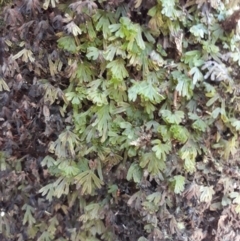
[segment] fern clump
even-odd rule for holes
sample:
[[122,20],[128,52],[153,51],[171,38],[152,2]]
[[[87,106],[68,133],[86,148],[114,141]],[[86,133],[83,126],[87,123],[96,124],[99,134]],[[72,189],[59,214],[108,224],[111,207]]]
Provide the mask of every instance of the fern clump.
[[[23,135],[23,127],[34,117],[43,127],[42,134],[36,141],[45,148],[45,154],[36,162],[31,162],[33,172],[25,168],[27,162],[18,159],[19,170],[32,174],[38,180],[24,199],[26,203],[21,206],[23,213],[22,225],[28,230],[23,234],[33,240],[55,240],[61,236],[61,240],[164,240],[168,238],[178,240],[184,235],[190,240],[214,234],[204,224],[206,218],[203,214],[210,211],[219,213],[231,207],[232,215],[239,215],[240,208],[238,184],[239,170],[231,171],[232,166],[238,166],[239,142],[239,80],[235,70],[239,67],[239,32],[236,26],[231,32],[225,30],[228,10],[234,10],[234,4],[228,5],[223,1],[186,1],[167,0],[145,1],[138,0],[124,1],[66,1],[23,1],[8,8],[5,14],[8,27],[20,33],[18,38],[5,30],[7,62],[3,67],[3,76],[0,80],[0,91],[21,91],[29,96],[22,104],[20,113],[29,113],[19,122],[14,119],[17,130],[22,136],[19,141],[27,140],[34,132]],[[15,170],[9,163],[11,159],[3,154],[1,160],[1,170]],[[20,198],[28,187],[19,180],[15,182],[21,191]],[[32,74],[25,91],[22,87],[23,78],[29,77],[26,73]],[[6,223],[4,234],[9,237],[16,237]],[[44,206],[46,217],[40,212],[34,215],[35,205],[39,211]],[[1,106],[3,118],[10,116],[8,111]],[[39,114],[28,111],[28,106],[39,109]],[[214,223],[221,223],[221,217],[215,214]],[[10,157],[16,148],[11,143]],[[220,225],[213,228],[222,230]],[[11,129],[6,121],[4,125]],[[234,228],[233,235],[238,234]]]

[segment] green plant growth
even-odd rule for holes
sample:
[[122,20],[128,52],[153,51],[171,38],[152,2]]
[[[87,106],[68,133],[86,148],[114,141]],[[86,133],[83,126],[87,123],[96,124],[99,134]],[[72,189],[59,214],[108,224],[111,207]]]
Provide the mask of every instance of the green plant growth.
[[[195,210],[223,211],[226,206],[232,205],[236,214],[240,214],[239,189],[239,157],[240,103],[239,55],[240,39],[240,32],[238,27],[230,32],[223,30],[222,23],[236,6],[229,7],[224,1],[189,1],[185,4],[177,0],[135,1],[97,1],[79,1],[64,4],[59,1],[45,1],[44,9],[60,8],[68,12],[61,20],[64,24],[57,34],[57,51],[59,55],[59,61],[52,56],[48,56],[48,66],[51,78],[55,78],[60,72],[67,80],[60,89],[41,78],[41,85],[44,90],[45,119],[47,124],[49,116],[47,107],[59,101],[61,115],[70,117],[64,130],[48,146],[49,153],[40,164],[48,171],[52,178],[38,189],[43,198],[50,203],[56,200],[65,200],[62,204],[53,208],[62,210],[65,215],[75,211],[79,215],[75,222],[66,224],[65,231],[69,234],[70,240],[123,240],[117,232],[124,234],[132,228],[123,222],[121,204],[132,216],[134,226],[140,219],[142,229],[140,233],[134,232],[131,240],[176,240],[184,233],[188,234],[189,228],[184,219],[186,206],[194,205]],[[28,225],[28,235],[33,240],[40,231],[39,240],[55,240],[55,233],[59,232],[57,226],[61,221],[51,214],[48,220],[49,226],[38,221],[33,214],[33,207],[28,203],[21,208],[25,211],[23,225]],[[39,57],[25,44],[12,59],[28,63],[34,62]],[[1,171],[5,168],[3,152],[1,160]],[[233,167],[238,174],[229,174],[228,170]],[[3,79],[2,90],[8,90]],[[193,224],[192,229],[199,228],[198,224]],[[117,224],[122,227],[123,231],[116,229]],[[217,190],[217,184],[223,188]],[[236,188],[230,187],[234,182]],[[129,185],[131,190],[125,190]]]

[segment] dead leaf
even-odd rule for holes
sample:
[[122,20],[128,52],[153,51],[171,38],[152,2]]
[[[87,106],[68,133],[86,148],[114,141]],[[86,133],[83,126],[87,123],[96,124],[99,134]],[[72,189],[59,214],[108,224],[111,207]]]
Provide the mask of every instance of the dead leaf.
[[199,241],[203,240],[206,236],[206,235],[205,231],[204,233],[202,229],[196,228],[190,238],[190,241]]
[[193,181],[189,187],[186,187],[188,188],[184,191],[183,195],[188,199],[186,200],[189,200],[193,198],[197,199],[200,195],[199,185],[198,185],[194,182]]
[[138,8],[139,8],[142,3],[142,0],[135,0],[134,4],[135,2],[135,6],[133,7]]
[[45,104],[43,107],[43,114],[45,118],[45,121],[49,121],[50,113],[49,109]]

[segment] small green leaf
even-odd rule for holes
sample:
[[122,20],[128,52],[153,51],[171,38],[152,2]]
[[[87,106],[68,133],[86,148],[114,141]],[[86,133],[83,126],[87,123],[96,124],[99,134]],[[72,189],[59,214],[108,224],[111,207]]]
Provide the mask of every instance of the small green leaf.
[[212,111],[211,116],[214,118],[212,119],[216,119],[219,115],[220,114],[222,113],[222,109],[219,107],[216,108]]
[[192,79],[187,76],[179,71],[174,71],[170,74],[172,74],[173,79],[177,81],[176,91],[177,90],[179,94],[179,95],[188,98],[186,99],[190,99],[192,97],[193,93],[193,89],[194,87]]
[[110,109],[111,105],[103,105],[103,106],[95,108],[97,117],[95,121],[92,124],[92,126],[97,126],[97,130],[98,130],[101,137],[101,142],[104,142],[107,138],[111,123],[110,122],[112,119],[110,115]]
[[142,236],[143,237],[141,237],[136,241],[148,241],[148,239]]
[[92,170],[88,170],[81,173],[76,176],[75,177],[76,183],[78,187],[81,187],[81,193],[84,194],[93,194],[93,192],[96,188],[100,188],[103,184],[102,180],[97,177]]
[[229,140],[225,142],[224,149],[224,158],[225,160],[229,160],[230,155],[232,155],[234,158],[234,156],[237,152],[238,148],[237,150],[238,143],[237,139],[234,135],[233,137],[229,139]]
[[236,213],[239,214],[240,214],[240,204],[238,204],[235,208]]
[[151,82],[145,81],[141,81],[143,82],[134,82],[134,85],[128,89],[128,96],[130,101],[135,101],[137,97],[137,95],[140,95],[143,99],[145,101],[150,101],[153,103],[160,103],[164,98],[157,90],[157,89]]
[[161,160],[166,161],[166,157],[168,153],[169,154],[172,148],[170,141],[169,143],[163,143],[159,140],[154,140],[150,143],[155,144],[152,148],[152,149],[155,153],[157,158],[159,158]]
[[159,173],[159,172],[164,170],[166,166],[164,160],[160,159],[156,157],[154,152],[148,152],[150,153],[145,153],[141,156],[140,161],[140,166],[143,168],[147,168],[148,172],[154,175],[160,174]]
[[72,36],[65,36],[63,37],[62,37],[57,40],[58,44],[58,47],[62,49],[72,53],[76,53],[77,51],[77,47],[75,43],[74,37]]
[[234,203],[238,204],[239,206],[240,204],[240,193],[238,192],[231,192],[229,195],[230,198],[234,199],[233,202]]
[[53,235],[51,235],[48,231],[44,231],[37,240],[38,241],[52,241],[53,239]]
[[174,193],[178,194],[182,192],[184,189],[185,181],[185,177],[184,177],[180,175],[176,175],[175,177],[174,175]]
[[208,32],[208,31],[205,25],[204,25],[200,23],[200,24],[195,25],[190,28],[190,32],[195,36],[197,37],[204,38],[204,34],[207,34]]
[[47,193],[46,199],[50,201],[51,202],[53,198],[55,190],[54,186],[51,182],[50,184],[48,184],[43,187],[39,190],[39,193],[42,193],[42,196],[45,196]]
[[87,53],[86,57],[91,60],[97,60],[99,56],[100,52],[99,49],[98,49],[95,47],[88,47],[87,49]]
[[149,202],[153,202],[155,205],[159,205],[160,202],[162,198],[162,196],[161,192],[155,192],[151,194],[146,197],[146,198]]
[[208,126],[202,119],[197,119],[192,125],[193,128],[200,131],[205,132],[207,130]]
[[70,163],[69,160],[62,160],[58,166],[57,166],[59,170],[60,172],[61,170],[61,174],[67,177],[69,177],[77,175],[80,171],[77,167],[77,165],[73,162]]
[[95,28],[96,28],[97,31],[103,30],[102,31],[104,39],[107,39],[111,32],[109,26],[113,23],[115,22],[115,18],[114,13],[110,12],[107,12],[103,10],[98,10],[94,16],[93,15],[93,19],[96,24]]
[[48,222],[49,224],[48,228],[48,232],[53,235],[54,235],[58,227],[59,223],[58,218],[57,220],[57,216],[55,216],[51,218]]
[[94,72],[91,64],[90,63],[90,62],[85,61],[83,62],[79,62],[77,66],[76,73],[76,77],[79,83],[90,82],[93,80],[94,76]]
[[171,140],[171,136],[168,128],[166,125],[161,125],[158,127],[158,131],[161,135],[163,141],[166,142],[170,141]]
[[75,157],[75,148],[78,143],[79,145],[79,140],[78,136],[71,131],[68,128],[60,134],[55,142],[51,142],[49,146],[49,151],[56,154],[58,158],[69,158],[69,156],[74,157]]
[[217,93],[209,100],[208,101],[206,104],[207,108],[208,107],[212,105],[218,100],[219,100],[220,97],[218,93]]
[[190,71],[189,73],[192,77],[193,75],[193,83],[195,86],[198,81],[203,81],[204,78],[202,73],[199,69],[198,67],[193,67]]
[[140,49],[144,50],[145,48],[145,44],[142,38],[142,32],[141,27],[137,24],[135,24],[135,26],[137,30],[137,35],[135,37],[137,44],[138,45]]
[[41,165],[43,166],[47,166],[48,168],[56,165],[56,163],[55,159],[54,159],[50,156],[48,155],[42,160]]
[[116,195],[117,194],[118,186],[114,184],[115,185],[110,185],[108,188],[108,193],[112,193],[110,194]]
[[190,140],[188,140],[182,147],[179,151],[179,155],[180,157],[184,162],[184,167],[186,171],[192,173],[194,172],[196,168],[195,165],[196,159],[198,152],[198,150],[196,144]]
[[0,77],[0,92],[3,91],[10,91],[9,87],[8,86],[4,80],[4,79]]
[[189,51],[185,53],[182,57],[182,58],[184,61],[184,63],[189,64],[189,67],[192,68],[202,66],[204,64],[204,60],[200,57],[202,57],[201,55],[201,51],[199,50],[191,50],[193,51]]
[[24,204],[23,208],[22,206],[22,210],[25,210],[25,212],[23,220],[23,225],[27,223],[28,223],[29,226],[32,226],[35,222],[36,224],[36,221],[33,215],[34,212],[35,214],[35,211],[33,207],[27,204]]
[[173,113],[169,110],[160,110],[159,114],[160,114],[165,122],[169,124],[180,124],[184,118],[184,112],[182,111],[176,111]]
[[129,182],[132,178],[135,183],[140,183],[140,182],[142,178],[142,171],[137,163],[132,163],[129,169],[128,170],[127,177],[126,177]]
[[118,79],[123,79],[127,77],[128,77],[128,72],[125,67],[125,61],[122,59],[118,59],[113,61],[109,63],[108,63],[106,67],[110,69],[113,76]]
[[55,187],[54,193],[54,197],[55,195],[58,199],[59,198],[63,195],[68,195],[69,191],[69,189],[70,183],[68,178],[62,177],[60,176],[53,184],[54,189]]
[[240,131],[240,120],[238,120],[235,118],[230,118],[230,121],[233,127],[238,131]]

